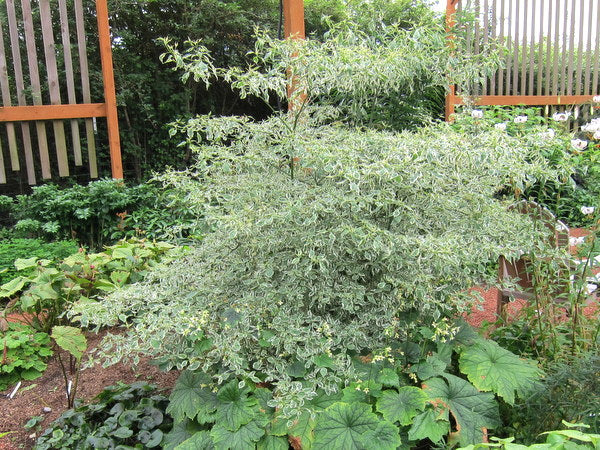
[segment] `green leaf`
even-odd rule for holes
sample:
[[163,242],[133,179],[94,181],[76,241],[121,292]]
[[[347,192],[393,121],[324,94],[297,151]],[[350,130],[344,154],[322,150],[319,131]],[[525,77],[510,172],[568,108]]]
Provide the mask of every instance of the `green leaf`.
[[316,411],[324,410],[325,409],[342,399],[342,393],[338,392],[331,394],[326,394],[322,389],[317,390],[317,395],[308,402],[309,406]]
[[521,359],[509,351],[499,346],[496,342],[489,340],[482,340],[464,349],[461,353],[459,362],[461,371],[466,374],[471,383],[481,391],[494,391],[509,404],[514,404],[515,394],[522,396],[531,389],[540,376],[540,372],[534,362]]
[[173,450],[178,445],[194,435],[196,432],[201,431],[202,426],[195,421],[192,421],[188,419],[184,419],[183,421],[174,423],[173,427],[169,433],[165,435],[162,445],[164,450]]
[[263,437],[258,443],[257,450],[288,450],[289,446],[288,439],[284,437],[278,436],[272,436],[268,435]]
[[52,330],[51,336],[59,347],[69,353],[78,360],[82,357],[83,353],[87,347],[87,341],[80,328],[65,326],[55,326]]
[[428,409],[415,417],[412,425],[408,433],[409,440],[417,441],[428,438],[435,443],[441,441],[443,437],[449,433],[450,429],[450,425],[448,421],[439,417],[432,409]]
[[387,421],[380,421],[375,429],[368,431],[362,435],[362,442],[365,450],[396,450],[402,443],[399,433],[399,428],[393,424]]
[[129,428],[125,427],[118,427],[113,433],[112,431],[112,435],[118,438],[125,439],[130,437],[133,435],[133,431]]
[[395,370],[388,368],[383,368],[379,374],[377,381],[385,386],[399,388],[400,386],[399,377]]
[[24,286],[28,279],[24,277],[17,277],[6,283],[0,286],[0,298],[9,297],[22,290]]
[[118,247],[113,249],[112,254],[112,258],[115,259],[122,259],[131,258],[133,257],[133,253],[131,248],[127,247]]
[[447,374],[444,379],[440,378],[432,378],[424,385],[424,389],[433,403],[437,406],[442,406],[450,411],[456,420],[458,437],[462,446],[479,443],[483,440],[483,428],[493,428],[501,424],[497,404],[492,393],[481,393],[470,383],[455,376]]
[[196,433],[191,437],[175,447],[175,450],[213,450],[215,447],[209,431],[203,430]]
[[193,420],[197,418],[201,424],[212,420],[212,414],[216,410],[217,404],[217,399],[216,394],[211,391],[206,386],[210,385],[211,381],[210,377],[203,373],[196,373],[189,371],[185,371],[179,377],[169,399],[170,400],[166,412],[172,416],[176,423],[188,418]]
[[325,354],[321,354],[314,358],[314,362],[317,367],[332,368],[334,367],[334,363],[333,359],[329,356]]
[[30,258],[24,259],[20,258],[15,260],[14,263],[15,268],[19,271],[23,270],[37,267],[39,265],[37,264],[38,258],[36,257],[32,257]]
[[373,412],[371,405],[360,403],[349,404],[343,403],[336,403],[325,410],[318,415],[314,433],[315,439],[313,447],[315,450],[322,449],[339,449],[350,450],[363,448],[363,435],[369,431],[376,431],[379,421],[377,417]]
[[150,438],[146,444],[144,445],[148,448],[153,448],[158,447],[161,443],[163,439],[163,433],[160,429],[156,429],[151,433]]
[[254,420],[242,425],[234,431],[230,430],[219,421],[213,428],[211,434],[217,450],[255,450],[255,444],[265,433],[265,424],[257,420]]
[[292,426],[289,430],[289,436],[299,444],[301,445],[302,449],[311,449],[314,441],[314,435],[315,421],[309,412],[305,411],[294,421]]
[[247,397],[249,390],[246,386],[240,390],[238,381],[233,380],[221,388],[217,394],[218,404],[216,414],[216,422],[226,427],[231,431],[235,431],[242,425],[246,424],[256,417],[256,411],[257,399]]
[[425,408],[428,397],[426,393],[421,389],[413,386],[406,386],[401,388],[397,391],[393,389],[384,391],[382,395],[377,402],[377,410],[382,413],[385,419],[393,423],[398,421],[402,425],[408,425],[412,423],[412,419],[421,411]]
[[445,372],[447,364],[443,361],[434,355],[427,357],[426,361],[421,362],[413,366],[413,370],[417,375],[420,380],[426,380],[433,377],[442,375]]

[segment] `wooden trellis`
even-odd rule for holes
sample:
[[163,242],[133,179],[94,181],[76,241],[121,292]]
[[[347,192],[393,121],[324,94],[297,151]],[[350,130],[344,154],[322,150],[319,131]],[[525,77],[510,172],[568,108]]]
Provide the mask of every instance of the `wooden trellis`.
[[487,43],[495,40],[506,47],[503,57],[504,67],[478,86],[473,86],[470,92],[455,93],[453,87],[446,100],[446,119],[450,118],[455,106],[463,103],[463,96],[473,98],[476,105],[532,105],[536,106],[575,105],[591,101],[594,96],[599,94],[600,52],[600,0],[447,0],[447,25],[452,30],[462,12],[469,12],[474,18],[474,24],[466,30],[467,51],[477,53],[483,50]]
[[[57,167],[59,176],[64,177],[70,174],[70,160],[76,167],[83,164],[81,137],[78,119],[85,119],[85,139],[90,177],[95,179],[98,175],[93,118],[106,117],[112,174],[113,178],[123,179],[112,57],[112,49],[106,0],[96,0],[95,9],[98,33],[104,95],[104,103],[92,103],[83,0],[73,0],[70,11],[66,0],[20,0],[20,12],[16,9],[15,0],[5,0],[7,23],[0,23],[0,89],[3,105],[0,109],[0,122],[5,122],[9,161],[5,161],[0,147],[0,183],[6,183],[6,170],[20,171],[23,158],[29,184],[36,184],[38,172],[43,179],[51,179],[53,166]],[[46,121],[51,121],[55,156],[51,153]],[[43,59],[38,59],[38,50],[36,44],[36,32],[41,33]],[[60,25],[60,37],[55,36],[52,17],[58,13]],[[25,45],[28,71],[24,70],[21,50],[23,39]],[[37,148],[35,156],[30,122],[34,122]],[[5,45],[3,30],[7,26],[10,45]],[[72,46],[76,46],[78,64],[74,64]],[[68,140],[65,128],[65,119],[71,132]],[[60,68],[56,57],[61,54],[63,63]],[[70,20],[75,22],[75,30],[70,29]],[[66,103],[60,90],[67,92]],[[59,71],[64,74],[64,79],[59,79]],[[44,103],[46,92],[49,100]],[[62,44],[60,52],[57,41]],[[13,97],[18,101],[13,106]]]

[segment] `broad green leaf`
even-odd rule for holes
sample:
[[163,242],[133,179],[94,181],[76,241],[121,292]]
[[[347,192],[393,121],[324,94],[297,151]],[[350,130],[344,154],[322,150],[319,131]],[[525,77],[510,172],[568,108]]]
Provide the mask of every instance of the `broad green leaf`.
[[264,424],[257,420],[253,420],[243,425],[234,431],[230,430],[219,421],[213,428],[211,434],[217,450],[255,450],[255,444],[265,433]]
[[322,389],[317,390],[317,395],[308,402],[309,406],[316,411],[323,410],[337,402],[342,399],[342,393],[338,392],[331,394],[326,394]]
[[433,378],[424,383],[424,389],[433,404],[447,407],[456,420],[458,436],[462,446],[480,443],[483,438],[483,428],[494,428],[501,424],[497,404],[492,393],[481,393],[470,383],[455,376],[447,374],[444,379],[440,378]]
[[362,442],[365,450],[396,450],[402,443],[399,433],[399,428],[395,425],[387,421],[379,421],[377,427],[373,430],[368,431],[362,435]]
[[410,440],[416,441],[428,438],[435,443],[441,441],[443,437],[449,433],[450,429],[449,423],[447,420],[441,419],[438,416],[432,409],[428,409],[415,417],[408,433],[408,436]]
[[83,353],[87,347],[87,341],[85,336],[79,328],[67,326],[57,326],[53,327],[51,336],[59,347],[69,353],[78,360],[82,357]]
[[398,390],[392,389],[384,391],[382,395],[377,402],[377,410],[382,413],[385,419],[393,423],[398,421],[402,425],[408,425],[412,423],[412,419],[421,411],[425,408],[428,397],[426,393],[421,389],[413,386],[404,386]]
[[14,263],[15,268],[19,271],[23,270],[37,267],[38,265],[37,263],[38,259],[37,257],[33,257],[31,258],[24,259],[20,258],[15,260]]
[[273,436],[269,435],[263,437],[258,443],[257,450],[288,450],[289,446],[288,439],[284,437],[278,436]]
[[191,437],[175,447],[175,450],[213,450],[215,447],[209,431],[203,430],[196,433]]
[[18,277],[0,286],[0,298],[9,297],[22,290],[24,286],[28,279],[24,277]]
[[183,421],[174,423],[173,427],[169,433],[165,435],[162,444],[164,450],[173,450],[178,445],[188,439],[196,433],[201,431],[201,426],[196,421],[192,421],[188,419],[184,419]]
[[112,435],[118,438],[125,439],[130,437],[133,435],[133,431],[130,428],[126,427],[119,427],[114,432],[113,430]]
[[300,444],[303,450],[307,450],[311,449],[314,441],[314,436],[315,420],[312,418],[310,413],[305,411],[294,421],[292,426],[289,430],[289,435],[291,439]]
[[336,403],[325,410],[318,415],[314,432],[315,438],[313,447],[315,450],[324,449],[339,449],[350,450],[363,448],[363,435],[369,431],[376,431],[379,421],[377,417],[372,411],[371,405],[360,403],[349,404],[345,403]]
[[131,258],[133,257],[133,253],[131,248],[127,247],[118,247],[113,249],[112,254],[112,258],[115,259],[120,259]]
[[432,355],[427,357],[426,361],[421,362],[417,364],[412,367],[413,370],[417,375],[420,380],[426,380],[433,377],[442,375],[446,371],[447,364],[436,356]]
[[400,386],[399,377],[395,370],[388,368],[383,368],[379,374],[377,381],[385,386],[399,388]]
[[49,283],[37,284],[30,288],[29,293],[33,296],[37,297],[43,300],[55,299],[59,299],[59,294],[53,287],[51,282],[47,282]]
[[201,373],[194,373],[189,371],[185,371],[180,375],[170,396],[170,401],[166,411],[169,414],[173,417],[176,423],[188,418],[193,420],[197,418],[200,423],[204,423],[210,418],[212,413],[216,410],[217,402],[216,394],[211,391],[207,386],[212,382],[208,375]]
[[239,389],[238,381],[233,380],[221,388],[217,394],[218,402],[216,414],[216,423],[221,425],[232,431],[237,430],[240,426],[248,423],[257,416],[257,400],[254,398],[248,398],[249,389],[246,387]]
[[533,362],[521,359],[509,351],[501,347],[492,340],[481,340],[473,345],[466,347],[461,353],[459,362],[461,371],[466,374],[471,383],[481,391],[493,391],[503,398],[509,404],[514,404],[515,394],[522,396],[527,393],[540,376],[540,372]]
[[321,354],[314,358],[314,362],[317,367],[333,368],[334,367],[334,363],[333,359],[329,356],[325,354]]
[[256,388],[254,391],[254,395],[257,400],[258,404],[260,408],[260,411],[266,414],[273,414],[275,410],[274,408],[269,406],[268,403],[273,397],[272,391],[268,389],[264,388]]

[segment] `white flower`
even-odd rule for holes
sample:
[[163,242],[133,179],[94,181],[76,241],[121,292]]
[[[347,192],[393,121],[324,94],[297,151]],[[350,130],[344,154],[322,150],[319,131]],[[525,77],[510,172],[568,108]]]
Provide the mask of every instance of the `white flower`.
[[553,120],[559,122],[564,122],[568,120],[571,114],[570,112],[560,112],[562,113],[556,112],[558,113],[554,113],[552,117]]
[[579,150],[579,151],[583,150],[587,147],[588,143],[587,141],[579,139],[574,139],[572,140],[571,141],[571,145],[575,150]]
[[507,127],[507,124],[504,122],[500,123],[495,124],[495,128],[502,131],[505,131]]
[[600,140],[600,130],[594,133],[593,138],[595,140]]
[[475,119],[482,119],[484,115],[483,111],[481,110],[472,110],[471,113],[471,117]]
[[550,140],[554,138],[556,134],[555,130],[551,128],[550,128],[546,131],[541,133],[541,138],[546,140]]
[[569,240],[569,245],[572,246],[577,246],[584,242],[585,238],[583,237],[570,237]]
[[590,123],[581,126],[581,131],[588,133],[594,133],[598,131],[600,131],[600,119],[596,118],[597,119],[593,119]]
[[600,103],[600,95],[597,95],[593,97],[592,100],[595,103]]
[[598,285],[593,283],[587,283],[586,290],[587,294],[589,295],[593,293],[598,289]]
[[595,211],[595,207],[582,206],[580,209],[582,214],[587,215],[593,214]]
[[515,123],[523,123],[527,122],[528,118],[528,116],[522,115],[515,117],[514,120]]

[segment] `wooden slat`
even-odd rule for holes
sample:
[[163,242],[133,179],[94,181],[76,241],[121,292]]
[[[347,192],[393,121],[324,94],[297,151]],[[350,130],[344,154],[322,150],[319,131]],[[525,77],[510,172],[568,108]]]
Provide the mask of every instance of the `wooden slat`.
[[566,68],[568,74],[567,79],[566,93],[569,95],[573,95],[574,73],[574,68],[575,38],[577,30],[575,27],[576,23],[576,15],[575,6],[576,0],[571,0],[571,7],[569,13],[571,19],[569,31],[569,45],[568,60]]
[[[537,106],[550,105],[572,105],[589,102],[592,100],[592,96],[588,95],[552,96],[554,95],[547,96],[545,95],[523,96],[504,95],[500,96],[483,96],[475,100],[475,104],[483,106],[496,105],[505,105],[509,106],[524,105],[533,105]],[[460,96],[456,96],[451,100],[457,105],[463,104],[463,100]]]
[[[68,100],[70,104],[77,104],[76,98],[71,46],[69,26],[69,19],[67,9],[66,0],[59,0],[59,10],[64,58],[65,71],[67,87]],[[82,158],[80,137],[79,130],[79,123],[74,118],[71,122],[72,141],[74,156],[74,161],[77,166],[82,166]]]
[[6,182],[6,175],[4,161],[3,152],[1,142],[0,144],[0,184],[5,184]]
[[[2,102],[4,106],[11,106],[12,104],[9,80],[8,69],[7,65],[2,25],[0,22],[0,89],[2,96]],[[17,155],[16,159],[18,160],[18,151],[15,128],[13,123],[7,123],[6,125],[8,142],[11,155]],[[3,159],[1,170],[4,171]],[[1,149],[0,151],[0,158],[1,156]]]
[[[544,37],[545,17],[551,18],[551,12],[549,12],[549,16],[546,16],[545,11],[546,6],[551,8],[552,1],[549,1],[545,4],[543,0],[539,0],[542,2],[540,6],[540,20],[539,31],[540,29],[539,37],[538,50],[537,59],[538,57],[537,66],[537,92],[540,96],[543,90],[544,66],[543,62],[544,58],[544,45],[549,46],[547,41]],[[550,32],[548,32],[548,36],[550,36]]]
[[[17,86],[17,97],[19,105],[26,105],[25,91],[20,50],[20,44],[19,31],[17,23],[14,0],[6,0],[7,11],[10,35],[16,86]],[[30,128],[28,123],[22,123],[21,128],[23,139],[23,144],[25,156],[28,183],[32,185],[36,183],[35,170],[33,160],[33,155],[30,132]]]
[[568,49],[569,39],[569,19],[570,15],[568,14],[569,8],[564,8],[563,11],[562,46],[560,56],[560,80],[559,95],[564,95],[567,93],[568,65],[567,67],[569,55]]
[[548,17],[547,40],[546,58],[545,73],[544,94],[549,95],[551,94],[552,61],[553,39],[552,41],[553,19],[554,17],[553,12],[553,8],[556,0],[548,0]]
[[520,33],[519,27],[520,21],[520,7],[519,2],[515,2],[515,19],[514,23],[515,27],[514,36],[513,61],[513,67],[512,84],[511,86],[513,95],[517,95],[519,88],[519,51],[520,41],[519,37]]
[[506,75],[505,84],[505,94],[507,95],[511,93],[511,83],[512,73],[511,69],[513,58],[513,54],[514,50],[512,48],[515,44],[512,37],[513,7],[512,9],[513,0],[507,0],[508,4],[508,12],[507,19],[508,23],[507,34],[507,43],[508,41],[507,49],[506,64],[505,77]]
[[[87,49],[83,11],[82,0],[75,0],[74,5],[76,25],[77,34],[78,50],[82,88],[83,100],[86,103],[91,103]],[[91,178],[97,178],[98,175],[94,128],[91,118],[85,121],[86,131],[86,136],[88,152],[88,162]]]
[[[40,16],[41,20],[43,41],[51,104],[58,105],[62,103],[60,94],[54,37],[52,26],[52,20],[49,0],[39,0],[40,6]],[[66,140],[65,136],[64,123],[56,119],[53,123],[54,135],[60,177],[64,177],[69,175],[69,171]]]
[[580,0],[579,3],[580,10],[579,23],[579,39],[577,61],[576,77],[575,84],[575,91],[574,93],[578,95],[583,93],[581,89],[582,75],[583,66],[584,40],[584,22],[585,24],[584,5],[583,0]]
[[[497,35],[497,26],[498,28],[497,22],[498,18],[497,13],[497,0],[492,0],[492,4],[491,6],[492,10],[491,29],[491,35],[492,41],[496,41]],[[497,72],[499,71],[495,71],[490,81],[490,91],[486,94],[496,95]],[[488,34],[486,32],[486,37]]]
[[[480,53],[480,41],[481,29],[480,22],[481,12],[480,8],[481,4],[480,5],[480,0],[475,0],[474,9],[475,25],[474,36],[473,51],[476,55]],[[481,87],[478,83],[477,85],[473,86],[473,93],[476,95],[482,95]],[[485,78],[484,83],[485,85]]]
[[298,39],[305,39],[304,0],[283,0],[284,18],[284,34],[286,38],[290,37]]
[[[528,24],[531,22],[533,28],[535,21],[534,17],[530,22],[529,17],[529,0],[521,0],[520,4],[524,5],[524,16],[522,20],[524,24],[522,42],[521,46],[522,50],[521,63],[520,86],[519,90],[521,95],[526,95],[527,91],[527,70],[528,52],[532,51],[528,47],[528,32],[529,28]],[[517,23],[520,27],[521,22]],[[533,35],[533,32],[530,33]]]
[[551,93],[557,95],[559,94],[560,81],[558,76],[559,60],[560,36],[560,5],[559,0],[556,1],[555,8],[554,38],[553,43],[554,48],[553,57],[553,73],[551,87]]
[[592,38],[593,24],[593,17],[594,7],[597,8],[600,6],[597,2],[590,8],[587,18],[587,24],[586,28],[588,31],[586,43],[586,60],[584,72],[583,94],[590,94],[594,91],[591,85],[591,76],[593,56]]
[[[39,75],[38,61],[32,13],[30,0],[21,0],[26,45],[28,60],[29,73],[30,77],[33,101],[34,105],[42,105],[42,100],[41,85]],[[51,179],[51,170],[49,154],[48,141],[46,131],[46,123],[39,121],[35,122],[39,155],[42,174],[43,179]]]
[[[595,59],[594,64],[593,79],[592,83],[593,91],[592,93],[598,95],[600,92],[598,85],[598,80],[600,69],[600,30],[596,30],[596,38],[594,55]],[[600,5],[596,5],[597,9],[596,16],[596,24],[600,24]]]
[[[499,29],[500,27],[499,39],[500,43],[506,45],[504,41],[504,37],[505,7],[506,0],[498,0],[500,3],[501,12],[500,16],[500,20]],[[498,75],[497,94],[501,96],[504,92],[503,88],[504,84],[504,74],[505,72],[503,68],[498,71]]]
[[[535,91],[534,86],[535,66],[536,44],[536,35],[535,35],[537,11],[536,6],[536,0],[531,0],[532,2],[531,14],[532,16],[531,36],[529,46],[529,61],[527,71],[528,69],[528,90],[523,90],[523,94],[534,95]],[[542,24],[540,19],[540,29]],[[541,46],[542,42],[540,41],[539,45]]]
[[[490,30],[489,11],[489,7],[488,0],[484,0],[483,5],[483,41],[484,51],[488,51],[489,38],[488,38]],[[483,88],[482,95],[487,95],[489,92],[489,81],[491,80],[486,79],[483,84]]]
[[[108,136],[111,160],[111,169],[112,177],[116,179],[122,179],[123,175],[117,108],[112,57],[112,44],[110,36],[110,32],[107,3],[106,0],[96,0],[96,8],[98,28],[100,52],[104,85],[104,92],[106,107],[108,130]],[[303,13],[303,0],[294,1],[302,6]],[[294,24],[297,17],[292,17],[291,23]],[[298,11],[294,9],[290,9],[297,15]],[[304,23],[302,14],[302,24]]]
[[24,106],[5,108],[0,106],[0,122],[34,121],[51,120],[61,120],[79,118],[102,117],[107,117],[107,111],[105,103],[98,103],[96,104],[80,104]]

